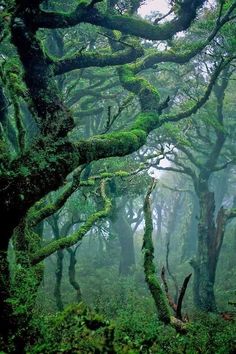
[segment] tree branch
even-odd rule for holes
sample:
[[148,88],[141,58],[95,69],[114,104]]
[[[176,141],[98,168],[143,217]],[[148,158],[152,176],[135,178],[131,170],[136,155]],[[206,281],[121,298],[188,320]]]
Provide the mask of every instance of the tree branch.
[[145,228],[143,239],[143,244],[142,249],[144,253],[144,265],[145,279],[153,298],[155,302],[157,312],[159,318],[163,323],[168,324],[171,322],[171,318],[168,306],[163,292],[157,279],[157,276],[155,266],[153,262],[154,254],[154,249],[152,239],[153,225],[151,208],[150,197],[152,192],[155,187],[156,182],[154,178],[150,185],[147,193],[145,199],[143,208],[144,212]]
[[106,217],[109,213],[112,205],[110,199],[107,198],[105,191],[105,180],[102,180],[101,185],[101,196],[104,203],[104,209],[96,212],[90,216],[88,218],[82,227],[80,227],[78,231],[67,237],[61,237],[59,240],[53,241],[44,247],[42,248],[31,257],[31,264],[34,265],[38,264],[40,262],[58,250],[68,248],[78,243],[93,226],[95,222],[102,218]]
[[174,301],[169,293],[168,285],[166,280],[165,273],[165,268],[163,265],[161,273],[161,278],[163,282],[165,291],[169,304],[173,310],[175,313],[176,311],[176,305]]
[[39,201],[31,208],[27,214],[27,221],[31,228],[35,227],[38,224],[43,220],[57,212],[65,203],[67,200],[79,186],[80,184],[80,176],[85,166],[82,166],[76,170],[73,176],[73,180],[65,189],[56,199],[53,203],[50,203],[45,206],[41,208],[39,207],[42,202],[44,201]]
[[108,52],[107,54],[101,54],[97,52],[92,52],[78,53],[78,54],[68,58],[63,58],[59,60],[52,63],[55,75],[60,75],[71,71],[77,69],[85,68],[90,67],[103,67],[120,65],[132,62],[138,58],[138,57],[142,56],[144,51],[141,47],[137,48],[134,47],[112,53]]
[[216,167],[212,168],[212,171],[215,172],[222,170],[228,167],[229,164],[234,163],[236,159],[232,159],[232,160],[226,162],[226,163],[219,166],[214,166]]
[[121,32],[140,37],[152,40],[164,40],[173,37],[177,32],[185,30],[189,27],[194,18],[196,17],[197,9],[202,6],[205,1],[203,0],[183,0],[180,7],[177,17],[167,23],[156,25],[151,24],[150,22],[125,15],[105,14],[96,9],[91,9],[87,4],[87,6],[82,3],[78,5],[74,11],[70,13],[59,13],[40,11],[35,21],[36,26],[43,28],[65,28],[73,26],[83,22],[104,27],[108,29],[121,31]]
[[176,122],[189,116],[196,113],[205,103],[209,98],[214,85],[217,79],[223,68],[224,68],[236,57],[230,57],[220,63],[215,70],[212,75],[209,83],[204,95],[202,97],[198,102],[189,109],[185,111],[175,114],[169,114],[163,115],[161,120],[163,123],[168,122]]
[[178,300],[176,312],[176,315],[177,319],[182,320],[182,304],[187,287],[189,282],[192,275],[192,273],[190,273],[184,280],[183,284],[181,288],[180,293]]
[[148,55],[143,59],[139,61],[136,65],[136,72],[149,68],[154,67],[152,66],[159,63],[168,62],[172,62],[180,64],[184,64],[187,62],[203,50],[214,38],[222,27],[227,23],[232,20],[230,16],[236,7],[236,2],[231,5],[231,6],[223,17],[218,21],[216,23],[215,27],[206,39],[206,40],[199,43],[194,43],[191,48],[185,49],[178,49],[175,53],[174,48],[173,49],[161,52],[156,52],[156,50],[152,53]]

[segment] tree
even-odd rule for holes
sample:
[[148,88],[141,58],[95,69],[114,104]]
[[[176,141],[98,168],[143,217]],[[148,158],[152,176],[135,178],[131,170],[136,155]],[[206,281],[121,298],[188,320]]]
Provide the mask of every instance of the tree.
[[[218,189],[213,190],[212,178],[213,174],[226,168],[229,164],[234,162],[234,151],[227,151],[227,137],[230,142],[230,136],[231,132],[228,130],[226,116],[229,120],[227,109],[224,110],[224,99],[232,71],[229,66],[222,71],[222,76],[215,85],[214,92],[216,99],[214,103],[216,113],[214,118],[211,122],[212,126],[206,129],[205,123],[209,114],[213,114],[213,110],[208,110],[205,115],[201,113],[203,122],[195,122],[191,128],[186,130],[185,137],[189,140],[176,141],[172,136],[172,143],[175,140],[175,145],[178,150],[171,152],[172,157],[167,157],[172,164],[170,167],[162,168],[157,166],[157,168],[185,174],[192,180],[194,188],[199,204],[198,235],[198,241],[196,257],[191,260],[191,264],[194,270],[194,300],[196,307],[204,311],[216,311],[216,304],[214,290],[215,279],[217,264],[223,240],[227,222],[235,216],[235,207],[227,209],[222,206],[223,197],[227,189],[227,185],[225,181],[219,192]],[[216,199],[217,195],[218,209],[215,209]]]

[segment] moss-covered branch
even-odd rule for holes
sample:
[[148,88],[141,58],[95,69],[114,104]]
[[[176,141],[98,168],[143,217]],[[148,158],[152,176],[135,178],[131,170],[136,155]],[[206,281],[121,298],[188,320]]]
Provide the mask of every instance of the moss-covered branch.
[[142,112],[150,112],[154,114],[158,114],[160,98],[158,90],[153,86],[145,79],[136,75],[135,72],[135,65],[131,64],[131,65],[127,64],[119,68],[118,71],[120,81],[123,87],[138,96],[140,103]]
[[135,60],[139,57],[143,55],[144,51],[142,48],[130,48],[113,53],[110,52],[102,54],[98,52],[91,52],[93,53],[88,52],[80,53],[72,57],[64,58],[58,61],[53,63],[53,67],[55,75],[59,75],[77,69],[85,68],[90,67],[102,67],[118,65],[126,64]]
[[80,175],[84,167],[82,165],[81,167],[77,169],[74,173],[73,177],[73,181],[66,186],[64,191],[58,196],[54,202],[51,202],[45,206],[40,207],[40,205],[42,205],[44,201],[40,201],[36,203],[33,207],[28,210],[27,217],[28,223],[31,227],[32,228],[38,225],[41,221],[57,212],[65,203],[67,199],[71,196],[76,189],[79,188],[80,182]]
[[108,29],[121,31],[121,32],[140,37],[152,40],[163,40],[168,39],[180,31],[186,30],[196,16],[197,9],[202,6],[205,1],[203,0],[184,0],[179,7],[177,15],[173,20],[163,24],[156,25],[144,20],[129,16],[128,15],[104,14],[98,10],[90,7],[84,3],[81,2],[73,12],[69,13],[58,13],[41,11],[35,20],[37,26],[43,28],[64,28],[74,26],[82,22],[104,27]]
[[[2,64],[1,63],[0,77],[3,85],[8,94],[14,109],[14,114],[16,130],[15,134],[18,138],[17,144],[12,144],[21,154],[24,150],[26,145],[26,131],[23,123],[21,111],[20,106],[21,98],[25,98],[26,90],[25,85],[23,81],[23,75],[18,62],[14,57],[11,62],[10,57],[7,61],[5,58]],[[0,119],[6,131],[9,130],[8,126],[11,126],[10,122],[7,122],[6,119],[7,108],[9,104],[5,99],[3,90],[1,100],[4,105],[1,115]],[[14,127],[10,128],[14,131]]]
[[[186,325],[182,321],[175,317],[171,316],[170,309],[168,305],[167,298],[160,285],[158,281],[155,266],[153,261],[154,257],[154,248],[152,238],[153,226],[151,206],[151,202],[150,200],[151,194],[156,185],[156,181],[157,180],[153,179],[150,185],[146,195],[143,208],[144,212],[145,229],[143,239],[143,244],[142,248],[144,253],[144,265],[145,279],[154,300],[159,320],[167,325],[169,324],[175,328],[177,332],[182,332],[183,334],[186,330]],[[182,299],[181,302],[182,305]]]
[[203,96],[199,99],[197,103],[187,110],[176,114],[169,114],[163,115],[161,119],[162,123],[169,122],[176,122],[190,116],[198,111],[205,103],[209,98],[216,81],[219,76],[221,72],[231,61],[235,59],[235,57],[234,56],[226,59],[219,64],[214,71],[212,75],[206,90]]
[[158,52],[156,50],[149,54],[143,59],[139,60],[136,64],[136,72],[147,69],[152,67],[156,64],[166,62],[171,62],[181,64],[187,63],[191,59],[203,50],[214,38],[220,30],[224,25],[232,20],[231,16],[236,7],[236,3],[233,3],[222,18],[219,18],[214,27],[206,39],[199,42],[196,42],[187,48],[179,48],[175,49],[174,47],[169,50]]
[[111,209],[111,201],[107,197],[105,191],[105,180],[102,180],[101,185],[101,196],[103,200],[104,204],[104,209],[100,210],[89,216],[87,220],[82,227],[78,228],[80,229],[67,237],[61,237],[59,240],[53,241],[41,249],[32,256],[31,261],[32,265],[37,264],[58,250],[68,248],[72,246],[81,241],[87,232],[92,228],[96,221],[107,216]]

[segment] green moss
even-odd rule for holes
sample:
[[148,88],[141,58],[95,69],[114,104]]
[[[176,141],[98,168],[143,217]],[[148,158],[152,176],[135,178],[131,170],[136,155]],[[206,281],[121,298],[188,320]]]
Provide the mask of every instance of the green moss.
[[130,176],[130,173],[126,172],[128,171],[124,171],[120,170],[122,171],[108,172],[106,172],[100,173],[100,177],[103,179],[106,178],[121,177],[126,177]]
[[80,241],[97,221],[102,218],[108,216],[111,210],[112,206],[111,200],[106,196],[105,191],[105,181],[101,181],[101,196],[103,200],[104,204],[104,208],[101,210],[96,212],[88,217],[86,221],[83,226],[79,228],[79,230],[75,232],[71,235],[66,237],[63,237],[57,240],[51,242],[47,245],[34,253],[31,258],[31,262],[33,265],[38,263],[44,259],[58,250],[68,248],[74,245]]
[[95,180],[92,178],[87,179],[89,180],[83,181],[80,182],[80,186],[94,186],[95,184]]
[[154,256],[154,250],[152,238],[153,227],[151,207],[150,204],[150,196],[153,189],[155,185],[153,181],[147,193],[144,204],[144,211],[145,229],[143,239],[143,244],[142,248],[144,252],[144,265],[145,279],[154,300],[159,320],[166,324],[169,324],[171,320],[170,315],[170,310],[167,303],[167,299],[158,281],[155,266],[153,262]]
[[158,36],[158,32],[160,31],[160,27],[158,25],[158,29],[156,26],[150,24],[150,22],[143,20],[139,18],[133,18],[127,15],[123,14],[122,17],[118,15],[107,15],[107,18],[109,25],[110,28],[119,29],[119,31],[131,34],[133,34],[137,36],[139,35],[143,37],[145,33],[145,38],[156,39],[154,38]]
[[149,83],[146,79],[136,76],[135,74],[137,70],[136,66],[132,64],[128,64],[119,68],[118,72],[120,80],[123,86],[128,90],[134,93],[138,96],[141,106],[142,112],[157,112],[159,107],[160,98],[158,90]]
[[158,115],[153,113],[140,113],[136,118],[136,119],[132,127],[132,129],[139,129],[148,133],[155,128],[157,128],[158,127],[159,119]]
[[117,176],[122,177],[128,177],[130,174],[128,172],[124,171],[118,171],[114,174]]
[[110,156],[123,156],[127,154],[131,153],[139,149],[146,141],[147,135],[145,131],[140,129],[133,129],[129,131],[118,132],[102,135],[95,136],[85,141],[80,141],[76,146],[80,156],[83,156],[86,162],[103,158]]

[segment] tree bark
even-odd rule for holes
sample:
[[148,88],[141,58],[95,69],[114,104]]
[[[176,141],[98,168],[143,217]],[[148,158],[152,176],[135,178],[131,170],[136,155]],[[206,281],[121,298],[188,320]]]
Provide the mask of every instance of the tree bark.
[[125,206],[122,206],[122,210],[120,209],[119,211],[115,212],[115,216],[113,216],[113,227],[118,236],[119,241],[121,248],[120,258],[119,273],[121,275],[127,275],[131,273],[133,268],[135,267],[135,258],[134,245],[133,234],[131,226],[128,222],[125,213],[125,209],[124,211]]
[[196,254],[197,247],[198,229],[198,224],[199,206],[199,202],[195,194],[192,198],[191,215],[188,221],[187,221],[185,237],[184,238],[182,252],[181,260],[184,261],[188,260]]
[[[63,274],[63,262],[64,254],[62,249],[58,249],[56,253],[57,260],[56,265],[55,276],[56,280],[54,288],[54,295],[56,302],[57,310],[62,311],[64,307],[63,304],[61,290],[61,285]],[[58,224],[58,216],[54,214],[51,218],[51,225],[53,233],[54,239],[59,241],[60,237],[60,232]]]
[[55,273],[56,281],[54,289],[54,296],[56,301],[56,305],[59,311],[62,311],[64,307],[63,304],[61,292],[61,286],[63,271],[63,261],[64,255],[63,250],[58,250],[56,255],[57,259],[57,264]]
[[75,289],[76,293],[76,300],[78,303],[82,301],[82,296],[80,286],[76,279],[76,269],[75,267],[77,262],[76,257],[76,250],[78,249],[73,250],[69,248],[69,249],[66,250],[69,252],[70,256],[70,262],[68,272],[69,277],[69,281],[72,286]]
[[215,274],[217,261],[214,248],[212,248],[216,230],[215,227],[214,218],[215,208],[214,193],[207,190],[201,192],[199,196],[200,206],[200,217],[198,227],[198,241],[196,261],[193,263],[194,269],[194,302],[197,308],[203,311],[212,312],[217,310],[214,290]]
[[142,249],[144,253],[144,266],[145,278],[146,282],[154,300],[159,320],[167,325],[171,322],[171,318],[169,308],[166,300],[165,294],[164,294],[158,281],[155,266],[153,261],[154,257],[154,250],[152,238],[153,226],[150,198],[150,196],[152,191],[155,186],[155,182],[153,179],[153,183],[150,186],[144,201],[144,205],[143,210],[144,208],[145,229],[143,239],[143,244]]

